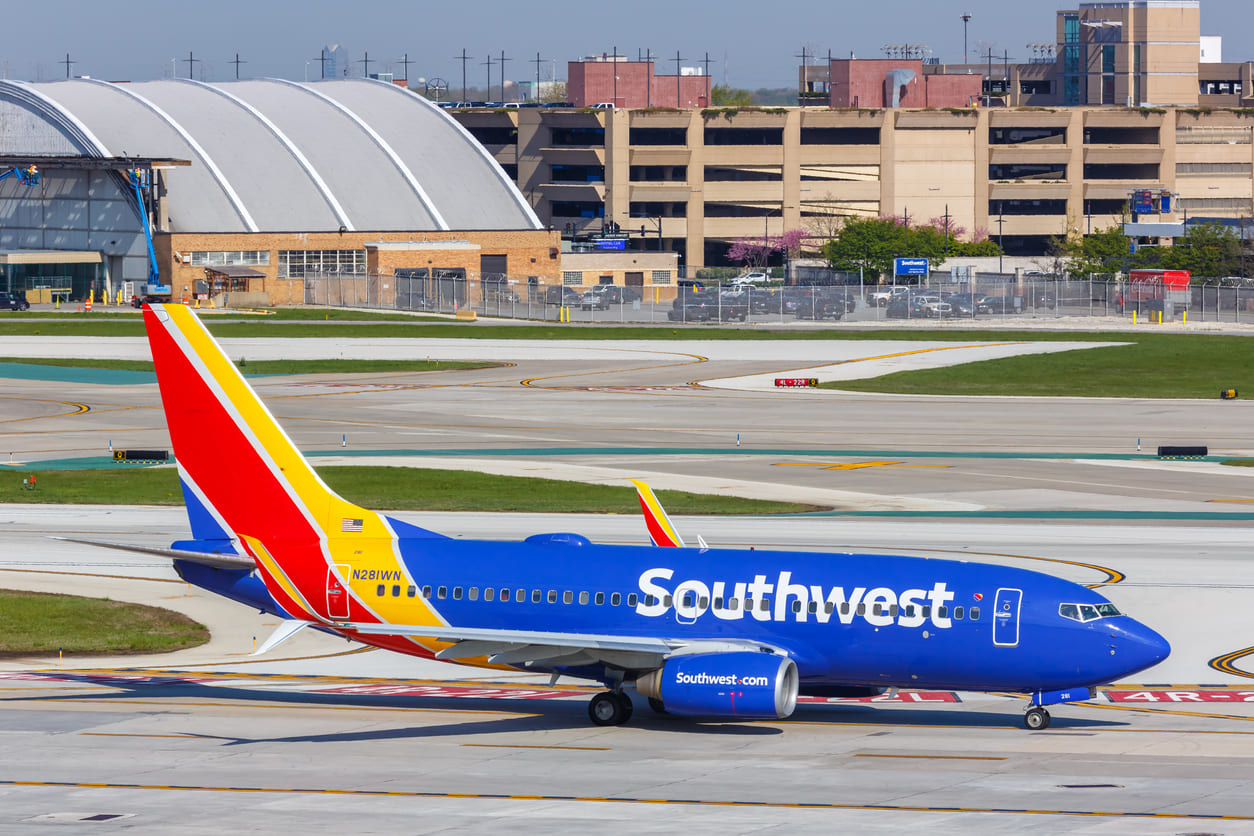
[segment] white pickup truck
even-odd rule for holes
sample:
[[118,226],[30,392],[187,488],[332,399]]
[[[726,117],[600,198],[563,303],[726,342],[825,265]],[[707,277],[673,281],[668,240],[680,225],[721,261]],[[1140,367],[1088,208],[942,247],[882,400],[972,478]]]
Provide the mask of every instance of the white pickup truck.
[[866,297],[868,305],[873,306],[884,307],[888,305],[893,299],[906,296],[911,292],[912,288],[908,286],[896,285],[883,288],[869,292]]

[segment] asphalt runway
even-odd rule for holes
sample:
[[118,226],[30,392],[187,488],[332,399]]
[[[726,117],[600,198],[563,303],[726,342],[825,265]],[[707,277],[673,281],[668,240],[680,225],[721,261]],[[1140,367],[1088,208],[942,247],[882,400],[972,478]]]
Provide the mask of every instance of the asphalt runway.
[[[1161,631],[1174,645],[1167,662],[1080,705],[1057,708],[1048,731],[1031,733],[1021,727],[1022,699],[1004,695],[908,692],[881,703],[804,703],[788,722],[743,724],[695,723],[654,716],[642,704],[626,728],[591,727],[582,684],[464,668],[369,651],[326,636],[302,634],[265,657],[248,657],[275,621],[185,587],[162,561],[47,539],[52,534],[165,545],[187,530],[181,510],[0,505],[0,585],[152,602],[187,612],[210,626],[214,639],[202,648],[158,658],[0,660],[0,832],[24,832],[40,823],[89,820],[149,833],[296,829],[389,833],[549,831],[568,834],[610,827],[646,832],[741,833],[768,831],[991,833],[1254,833],[1254,570],[1248,538],[1254,473],[1209,462],[1160,462],[1149,454],[1157,444],[1203,443],[1222,456],[1250,454],[1245,402],[920,398],[774,390],[773,375],[825,366],[824,374],[1012,350],[1004,346],[909,353],[920,345],[800,344],[779,355],[757,342],[707,348],[684,342],[676,352],[610,345],[572,357],[565,347],[508,345],[510,367],[419,375],[259,378],[254,383],[300,447],[329,462],[452,466],[609,483],[645,474],[656,486],[784,498],[836,509],[835,514],[774,519],[679,518],[681,533],[720,545],[926,554],[1029,566],[1096,586],[1126,611]],[[0,425],[18,463],[52,467],[102,460],[109,446],[168,447],[154,385],[134,380],[79,382],[8,379]],[[646,542],[635,508],[610,516],[400,514],[404,519],[457,536],[515,538],[546,530],[577,530],[603,542]],[[393,355],[433,349],[376,342],[371,350]],[[333,350],[292,339],[279,352]],[[95,339],[88,348],[100,356],[122,347]]]

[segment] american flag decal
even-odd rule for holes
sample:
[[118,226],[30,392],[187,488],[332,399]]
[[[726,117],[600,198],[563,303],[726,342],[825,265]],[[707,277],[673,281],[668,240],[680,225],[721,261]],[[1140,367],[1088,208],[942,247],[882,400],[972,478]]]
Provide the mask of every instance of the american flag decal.
[[341,530],[343,532],[363,532],[364,519],[360,519],[343,518]]

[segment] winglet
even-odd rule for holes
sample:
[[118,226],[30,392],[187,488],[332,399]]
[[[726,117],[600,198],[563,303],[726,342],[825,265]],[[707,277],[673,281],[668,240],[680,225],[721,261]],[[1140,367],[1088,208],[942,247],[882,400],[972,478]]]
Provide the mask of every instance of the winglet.
[[649,486],[645,482],[637,480],[631,480],[636,487],[648,531],[653,544],[660,547],[685,547],[684,542],[671,523],[665,511]]

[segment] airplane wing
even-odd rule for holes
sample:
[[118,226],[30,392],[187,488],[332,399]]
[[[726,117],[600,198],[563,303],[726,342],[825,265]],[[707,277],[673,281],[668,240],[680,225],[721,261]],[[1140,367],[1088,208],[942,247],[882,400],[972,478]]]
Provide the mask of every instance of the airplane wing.
[[213,554],[169,548],[163,548],[62,537],[52,537],[51,539],[112,549],[187,561],[217,568],[232,569],[255,569],[255,561],[251,556],[231,553],[217,553]]
[[526,666],[570,666],[599,663],[626,670],[650,670],[659,667],[668,657],[681,654],[750,651],[788,655],[783,649],[751,641],[632,636],[454,627],[450,626],[342,623],[335,626],[346,632],[367,635],[398,635],[433,637],[453,644],[436,654],[435,658],[449,661],[473,657],[487,657],[490,663]]

